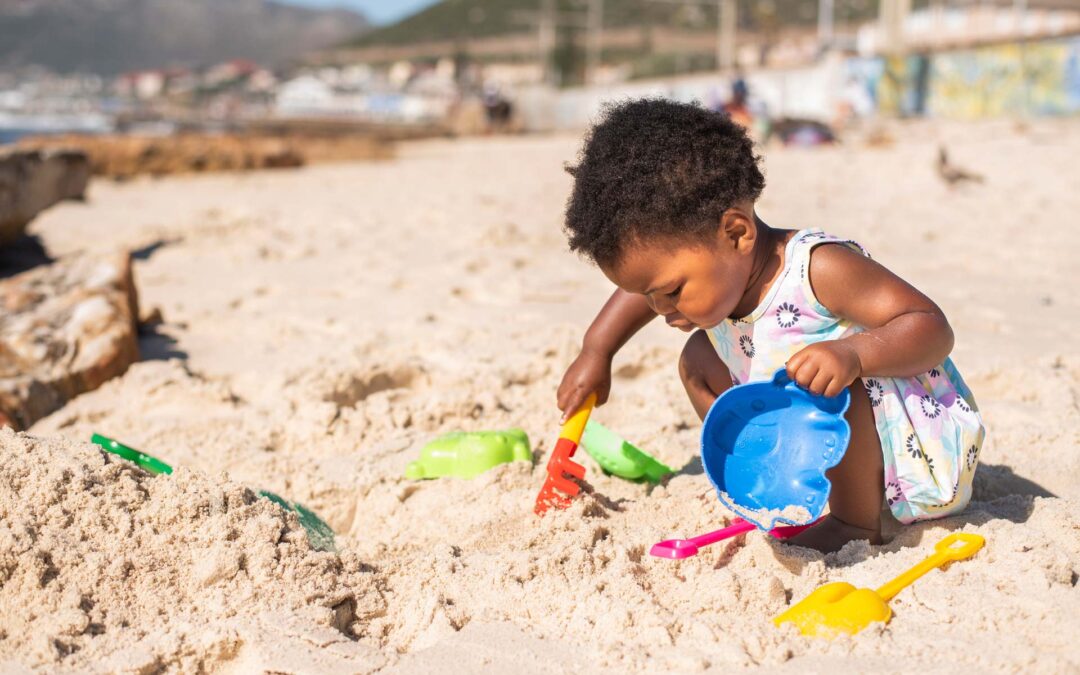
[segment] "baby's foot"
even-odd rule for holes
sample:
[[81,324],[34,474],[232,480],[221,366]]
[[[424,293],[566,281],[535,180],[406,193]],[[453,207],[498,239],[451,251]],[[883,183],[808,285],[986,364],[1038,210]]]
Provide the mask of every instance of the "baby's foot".
[[824,553],[831,553],[839,550],[848,542],[858,540],[868,540],[870,544],[877,545],[882,543],[880,525],[875,529],[862,528],[844,522],[830,514],[817,525],[797,535],[786,540],[787,543],[814,549]]

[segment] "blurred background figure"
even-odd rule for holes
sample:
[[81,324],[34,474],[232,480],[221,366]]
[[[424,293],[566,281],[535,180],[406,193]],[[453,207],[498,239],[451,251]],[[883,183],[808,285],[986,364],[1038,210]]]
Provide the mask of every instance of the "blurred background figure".
[[728,115],[731,119],[745,128],[749,129],[753,127],[753,116],[749,107],[749,87],[741,75],[737,74],[731,86],[731,97],[722,107],[722,111]]
[[497,84],[488,84],[484,86],[483,102],[487,118],[489,132],[500,132],[509,128],[513,112],[513,104],[503,96]]

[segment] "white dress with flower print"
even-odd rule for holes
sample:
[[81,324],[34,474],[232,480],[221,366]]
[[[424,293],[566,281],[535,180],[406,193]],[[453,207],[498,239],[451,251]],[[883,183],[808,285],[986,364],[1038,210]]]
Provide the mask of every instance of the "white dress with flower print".
[[[884,457],[885,498],[894,516],[903,523],[953,514],[963,509],[970,500],[972,479],[986,432],[973,397],[950,358],[923,375],[906,378],[863,378],[863,383],[871,403]],[[713,345],[728,368],[735,384],[768,379],[793,355],[806,346],[826,340],[836,340],[865,330],[834,315],[816,299],[807,272],[813,248],[822,244],[843,244],[868,255],[859,244],[827,235],[819,230],[803,230],[795,234],[786,246],[784,268],[760,305],[748,317],[727,320],[708,332]]]

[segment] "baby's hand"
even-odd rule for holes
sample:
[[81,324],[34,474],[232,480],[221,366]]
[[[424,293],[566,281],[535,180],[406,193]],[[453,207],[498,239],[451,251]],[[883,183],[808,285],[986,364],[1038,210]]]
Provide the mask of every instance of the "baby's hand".
[[601,405],[607,401],[611,384],[611,357],[599,351],[585,347],[567,370],[557,391],[557,405],[563,413],[562,420],[563,422],[581,406],[591,392],[597,393],[597,405]]
[[813,393],[831,397],[839,394],[859,377],[862,369],[860,360],[856,351],[852,346],[841,340],[830,340],[810,345],[796,353],[786,364],[787,374],[792,380]]

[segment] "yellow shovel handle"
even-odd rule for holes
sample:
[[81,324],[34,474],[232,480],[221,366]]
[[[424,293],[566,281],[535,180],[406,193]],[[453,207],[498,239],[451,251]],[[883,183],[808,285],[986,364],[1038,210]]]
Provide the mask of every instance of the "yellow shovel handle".
[[953,533],[943,539],[935,545],[936,552],[908,570],[877,589],[876,593],[886,602],[926,573],[947,563],[972,557],[985,544],[985,540],[982,536],[970,533]]
[[571,441],[576,444],[580,444],[580,440],[587,422],[598,398],[595,393],[590,393],[586,400],[564,424],[560,433],[560,437]]

